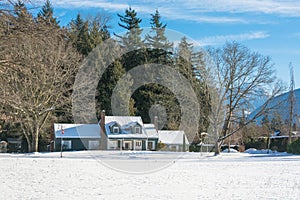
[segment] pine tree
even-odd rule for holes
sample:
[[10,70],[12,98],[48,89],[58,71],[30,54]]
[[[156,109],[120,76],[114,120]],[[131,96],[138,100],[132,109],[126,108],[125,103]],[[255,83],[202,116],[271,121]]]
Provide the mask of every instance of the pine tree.
[[105,24],[108,22],[102,22],[100,16],[96,16],[96,17],[90,20],[86,20],[82,19],[81,15],[78,13],[76,19],[71,21],[69,25],[69,37],[73,44],[76,48],[82,55],[87,56],[97,45],[101,44],[105,40],[110,38],[110,34],[108,30],[108,26]]
[[194,52],[192,44],[188,42],[186,37],[183,37],[180,42],[178,46],[178,51],[176,56],[176,60],[175,67],[190,83],[197,96],[198,102],[201,108],[198,131],[199,135],[202,131],[206,132],[209,125],[209,123],[207,119],[209,114],[210,106],[209,91],[208,93],[207,85],[203,82],[201,78],[201,74],[204,63],[203,53],[199,52]]
[[187,38],[185,37],[184,36],[181,40],[181,41],[178,46],[178,51],[176,59],[176,66],[180,73],[184,75],[188,80],[192,80],[195,75],[194,71],[193,70],[192,60],[193,54],[193,48],[192,44],[187,42]]
[[89,31],[90,37],[90,41],[92,48],[94,48],[98,45],[102,43],[104,41],[110,38],[110,34],[108,30],[108,27],[105,22],[101,22],[101,17],[95,17],[90,23]]
[[78,13],[75,20],[72,20],[69,26],[70,26],[69,31],[69,36],[74,46],[77,50],[80,53],[85,56],[89,55],[88,54],[92,49],[91,42],[90,44],[89,27],[89,22],[82,19],[80,14]]
[[54,14],[52,5],[50,1],[51,0],[46,0],[45,4],[43,5],[42,10],[38,13],[37,17],[38,15],[38,21],[42,21],[46,23],[47,25],[52,26],[59,27],[58,23],[59,23],[56,18],[55,18],[53,14]]
[[161,17],[157,9],[155,13],[156,14],[151,14],[150,25],[151,23],[151,33],[153,34],[148,34],[146,37],[146,41],[147,47],[151,49],[149,53],[149,57],[150,62],[153,62],[163,64],[168,64],[172,63],[171,59],[173,44],[169,42],[166,36],[165,35],[165,29],[167,25],[162,23],[161,21]]
[[145,64],[146,58],[147,58],[146,54],[147,54],[145,47],[144,49],[144,44],[141,38],[142,29],[140,27],[141,19],[137,17],[137,14],[135,10],[131,9],[131,7],[129,7],[129,8],[125,10],[125,14],[123,15],[117,14],[120,18],[121,23],[119,23],[119,26],[125,29],[126,33],[122,36],[114,34],[119,38],[119,42],[122,47],[125,48],[128,52],[127,54],[123,56],[122,63],[123,66],[126,70],[127,71],[139,65]]
[[121,39],[121,44],[125,47],[129,49],[135,49],[139,48],[143,46],[143,43],[141,37],[142,29],[141,29],[139,24],[142,22],[142,19],[138,18],[137,15],[136,11],[129,7],[129,8],[125,10],[125,15],[122,15],[118,14],[119,19],[120,17],[121,24],[119,21],[119,26],[127,30],[126,34],[124,36],[120,36],[116,35]]
[[[17,0],[19,1],[15,3],[14,8],[14,12],[16,19],[17,22],[24,22],[23,24],[26,24],[27,22],[28,25],[32,23],[33,23],[33,18],[31,13],[29,13],[27,8],[24,2],[20,0]],[[19,23],[21,24],[23,23]]]
[[[138,115],[141,115],[144,121],[149,122],[154,119],[155,116],[149,116],[150,114],[149,110],[152,106],[156,106],[158,104],[162,106],[166,109],[167,119],[166,123],[163,128],[172,129],[178,128],[178,117],[180,114],[180,110],[178,102],[176,98],[169,88],[155,83],[144,85],[144,86],[140,88],[134,93],[133,97],[136,101]],[[161,22],[161,18],[159,13],[156,9],[156,13],[151,15],[152,17],[150,21],[152,31],[147,35],[145,40],[147,48],[147,57],[146,62],[149,63],[161,64],[163,71],[164,65],[172,66],[173,62],[171,50],[172,50],[173,44],[169,42],[165,35],[165,31],[166,25]],[[158,77],[165,80],[170,78],[168,77]],[[164,115],[164,113],[159,113],[159,112],[154,115]],[[165,116],[159,116],[160,120],[164,120],[161,118]]]

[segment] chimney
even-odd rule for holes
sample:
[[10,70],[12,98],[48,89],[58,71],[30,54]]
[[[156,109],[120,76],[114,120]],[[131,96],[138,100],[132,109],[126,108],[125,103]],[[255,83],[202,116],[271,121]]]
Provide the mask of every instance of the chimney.
[[100,133],[101,137],[100,142],[100,150],[107,150],[107,137],[105,131],[105,110],[102,110],[100,116]]
[[105,133],[105,110],[102,110],[100,116],[100,124],[101,132],[104,133]]
[[154,118],[154,124],[157,134],[158,132],[158,117],[156,115]]

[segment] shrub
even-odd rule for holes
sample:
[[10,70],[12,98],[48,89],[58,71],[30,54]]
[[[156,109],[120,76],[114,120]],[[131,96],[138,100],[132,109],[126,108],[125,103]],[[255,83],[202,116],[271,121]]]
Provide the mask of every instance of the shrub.
[[288,145],[287,152],[289,153],[296,154],[300,154],[300,139],[297,139],[297,140]]

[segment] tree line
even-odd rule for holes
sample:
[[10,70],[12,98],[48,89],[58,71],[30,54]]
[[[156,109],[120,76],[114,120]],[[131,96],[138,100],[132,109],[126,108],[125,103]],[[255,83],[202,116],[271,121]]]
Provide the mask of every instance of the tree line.
[[[248,123],[243,114],[244,109],[248,108],[252,99],[267,91],[274,96],[281,90],[281,85],[277,84],[270,58],[259,54],[236,42],[228,42],[223,47],[216,49],[211,48],[207,51],[201,50],[196,50],[186,37],[182,37],[178,45],[174,45],[168,38],[166,31],[167,25],[162,22],[162,18],[158,10],[151,14],[150,23],[151,31],[144,36],[141,26],[142,20],[134,9],[128,7],[123,14],[118,14],[119,20],[118,26],[124,29],[125,34],[119,35],[111,32],[109,25],[109,18],[103,15],[97,15],[92,18],[84,19],[80,13],[64,27],[59,26],[59,22],[54,16],[54,9],[48,0],[35,17],[24,2],[0,2],[0,45],[1,53],[0,57],[1,131],[1,140],[11,134],[11,130],[21,133],[26,139],[29,152],[41,150],[43,142],[49,144],[49,133],[53,122],[70,123],[74,121],[72,114],[72,98],[73,86],[77,72],[85,58],[98,46],[110,39],[121,49],[126,49],[126,53],[110,64],[102,75],[97,86],[95,97],[96,116],[101,110],[105,110],[107,115],[113,115],[112,96],[119,80],[128,72],[138,66],[154,64],[161,66],[161,70],[173,69],[179,72],[189,83],[195,92],[197,101],[200,106],[200,114],[197,120],[198,127],[189,133],[189,140],[197,142],[202,132],[209,132],[215,136],[216,146],[216,154],[220,143]],[[129,105],[130,115],[140,115],[145,123],[151,123],[155,115],[164,120],[159,121],[160,129],[178,129],[183,114],[179,99],[170,88],[158,83],[148,83],[136,89],[130,98]],[[234,131],[231,126],[232,122],[243,124]],[[169,77],[157,77],[169,82],[176,81]],[[114,47],[106,51],[118,51]]]

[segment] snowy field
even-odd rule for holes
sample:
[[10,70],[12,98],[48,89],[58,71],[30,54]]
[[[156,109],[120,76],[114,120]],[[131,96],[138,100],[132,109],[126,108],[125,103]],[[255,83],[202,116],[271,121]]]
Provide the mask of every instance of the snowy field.
[[73,199],[106,199],[110,200],[129,199],[159,199],[163,200],[170,199],[257,199],[300,199],[300,157],[286,154],[260,154],[260,152],[240,153],[223,153],[216,158],[210,154],[190,153],[181,154],[175,153],[151,152],[124,152],[84,151],[82,152],[64,152],[62,159],[59,152],[51,153],[25,154],[0,154],[0,199]]

